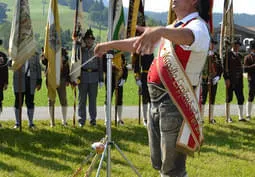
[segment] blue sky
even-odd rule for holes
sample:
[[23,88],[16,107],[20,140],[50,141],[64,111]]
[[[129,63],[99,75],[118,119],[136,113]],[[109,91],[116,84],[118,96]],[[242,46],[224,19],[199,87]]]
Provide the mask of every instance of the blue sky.
[[[234,6],[234,13],[240,13],[255,14],[255,0],[233,0]],[[163,12],[168,11],[169,4],[169,0],[145,0],[145,10],[148,11]],[[223,0],[214,0],[214,4],[213,11],[216,12],[222,12],[223,6]],[[128,8],[129,0],[123,0],[123,5]]]

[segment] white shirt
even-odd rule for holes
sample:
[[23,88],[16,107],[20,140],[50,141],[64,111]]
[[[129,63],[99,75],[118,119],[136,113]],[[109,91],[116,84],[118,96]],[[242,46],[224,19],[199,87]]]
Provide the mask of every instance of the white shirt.
[[[188,45],[180,45],[181,48],[185,51],[189,51],[191,52],[188,59],[185,64],[184,69],[188,76],[190,80],[192,85],[195,86],[199,84],[200,80],[200,76],[205,62],[207,57],[209,48],[210,40],[209,30],[208,29],[205,21],[199,16],[198,12],[195,12],[188,15],[179,21],[182,21],[185,26],[180,26],[176,28],[187,28],[191,30],[194,36],[194,40],[192,44],[190,46]],[[167,47],[169,41],[165,39],[165,43]],[[183,59],[182,56],[178,56],[180,61],[181,60]],[[187,24],[185,24],[189,21],[191,21]]]
[[190,20],[194,18],[198,18],[201,20],[195,20],[191,22],[193,23],[189,23],[183,28],[187,28],[190,29],[193,33],[194,37],[194,41],[191,45],[191,46],[186,45],[182,45],[182,48],[185,50],[190,50],[198,52],[201,51],[207,51],[209,47],[210,41],[210,37],[209,33],[208,28],[206,25],[206,22],[203,21],[199,15],[198,12],[194,12],[181,19],[180,21],[184,23],[182,24],[185,24]]

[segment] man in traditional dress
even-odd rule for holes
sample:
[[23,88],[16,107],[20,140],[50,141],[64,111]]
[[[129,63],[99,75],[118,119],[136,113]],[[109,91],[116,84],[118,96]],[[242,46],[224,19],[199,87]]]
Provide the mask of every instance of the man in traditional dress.
[[[89,62],[81,68],[81,70],[80,83],[78,84],[79,94],[78,98],[79,102],[78,110],[79,122],[79,126],[82,127],[84,126],[87,118],[86,112],[87,106],[87,96],[89,100],[89,109],[90,121],[90,125],[95,126],[96,124],[97,110],[96,108],[98,88],[98,83],[101,87],[103,84],[103,69],[102,60],[98,58],[96,58]],[[83,38],[83,41],[85,45],[82,44],[82,49],[81,47],[82,55],[82,63],[83,63],[87,61],[92,57],[94,56],[93,50],[94,52],[95,43],[94,45],[95,38],[91,29],[88,29],[85,34]]]
[[217,89],[218,82],[220,79],[221,75],[223,71],[221,60],[218,53],[215,51],[213,51],[213,45],[217,44],[217,41],[211,39],[211,43],[210,48],[206,62],[204,68],[202,72],[202,95],[201,116],[203,120],[204,114],[205,104],[206,102],[209,89],[208,87],[212,87],[210,88],[211,92],[211,98],[208,100],[212,101],[209,103],[210,109],[211,107],[209,114],[210,120],[209,120],[212,124],[216,123],[215,119],[214,118],[214,108],[215,100]]
[[[126,82],[128,75],[128,70],[126,64],[126,60],[124,54],[119,53],[113,60],[112,69],[112,96],[115,90],[115,103],[117,107],[116,111],[118,111],[115,114],[117,113],[117,121],[118,125],[124,125],[124,120],[123,122],[122,116],[123,106],[122,108],[123,102],[123,87],[125,82]],[[107,102],[107,60],[105,57],[103,63],[103,67],[105,74],[105,87],[106,91],[105,100],[105,106]],[[106,108],[105,110],[105,115],[106,115]],[[105,120],[106,120],[106,116],[105,116]]]
[[210,35],[206,24],[199,14],[207,21],[208,20],[209,2],[204,0],[174,0],[172,8],[176,12],[177,19],[176,24],[166,27],[139,27],[138,30],[145,30],[141,36],[124,40],[114,41],[98,44],[94,51],[96,55],[101,56],[110,49],[114,49],[135,52],[142,55],[153,53],[155,45],[162,39],[161,48],[159,54],[159,58],[154,60],[150,68],[148,75],[148,84],[151,101],[151,110],[148,122],[148,133],[152,164],[155,169],[159,170],[162,177],[176,176],[181,177],[187,176],[186,167],[186,154],[198,150],[203,139],[200,123],[200,111],[196,95],[194,94],[193,90],[197,93],[200,91],[195,88],[199,88],[201,71],[205,63],[209,47]]
[[147,126],[147,122],[149,113],[150,103],[150,98],[148,90],[147,81],[148,71],[152,62],[154,58],[154,55],[152,54],[140,56],[136,54],[133,55],[137,55],[136,60],[135,58],[133,69],[134,67],[135,78],[137,86],[140,88],[139,91],[142,97],[142,104],[143,122],[144,126]]
[[227,89],[226,104],[226,120],[229,124],[233,121],[231,117],[230,116],[230,102],[232,101],[233,97],[233,93],[234,91],[237,98],[238,104],[238,111],[239,121],[245,121],[247,120],[243,118],[243,106],[244,102],[243,83],[243,71],[242,56],[239,52],[240,46],[241,46],[241,42],[239,40],[235,40],[233,44],[232,45],[232,49],[228,54],[228,58],[224,60],[224,70],[223,77],[224,77]]
[[[15,71],[13,75],[13,85],[15,97],[15,112],[16,122],[14,128],[19,128],[20,124],[20,119],[19,114],[22,107],[24,101],[24,97],[25,97],[25,101],[27,108],[27,114],[29,122],[29,128],[34,128],[35,126],[33,122],[34,114],[34,107],[35,109],[34,98],[35,90],[39,91],[41,88],[42,79],[41,76],[41,67],[40,63],[39,54],[37,51],[33,56],[24,63],[19,70]],[[20,96],[21,93],[21,98]]]
[[247,76],[248,81],[249,91],[247,105],[246,110],[247,120],[249,120],[251,119],[252,103],[254,99],[255,93],[255,42],[254,40],[250,42],[250,52],[249,54],[245,56],[244,61],[244,69],[248,74],[248,78]]
[[[61,106],[62,118],[62,124],[63,126],[67,126],[67,105],[68,107],[67,96],[66,87],[68,86],[70,82],[70,78],[69,74],[70,72],[68,52],[67,51],[65,48],[62,48],[61,51],[61,67],[60,80],[60,84],[56,90],[58,95]],[[48,100],[50,119],[50,126],[53,127],[55,126],[55,109],[54,111],[55,104],[55,100],[49,100],[51,99]],[[47,73],[48,65],[48,60],[42,53],[41,57],[42,63],[46,66],[45,73]],[[46,86],[48,81],[48,76],[46,79]]]
[[[0,116],[1,114],[3,109],[2,104],[2,100],[3,102],[4,96],[3,91],[7,89],[8,85],[8,59],[5,53],[4,53],[0,51],[0,77],[1,75],[0,80]],[[2,41],[0,38],[0,45],[2,45]],[[2,127],[1,123],[0,126],[1,127]]]

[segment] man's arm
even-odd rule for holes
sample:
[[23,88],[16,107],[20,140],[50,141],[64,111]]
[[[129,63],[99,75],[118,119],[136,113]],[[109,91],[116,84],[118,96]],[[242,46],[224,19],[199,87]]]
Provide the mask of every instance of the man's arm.
[[178,28],[156,27],[138,27],[139,31],[144,29],[144,33],[137,39],[134,45],[134,49],[135,47],[137,53],[145,54],[149,54],[153,53],[155,46],[160,40],[162,37],[173,42],[175,44],[182,45],[186,45],[190,46],[194,41],[194,37],[193,33],[190,29],[186,28]]
[[255,64],[254,64],[249,61],[252,61],[252,59],[249,55],[245,57],[244,60],[244,67],[243,65],[244,69],[244,72],[254,72],[255,70]]
[[101,57],[108,51],[114,49],[122,51],[131,52],[135,52],[135,48],[133,46],[134,43],[137,39],[137,37],[133,37],[135,38],[130,38],[122,40],[116,40],[102,43],[98,44],[97,45],[94,50],[95,55]]

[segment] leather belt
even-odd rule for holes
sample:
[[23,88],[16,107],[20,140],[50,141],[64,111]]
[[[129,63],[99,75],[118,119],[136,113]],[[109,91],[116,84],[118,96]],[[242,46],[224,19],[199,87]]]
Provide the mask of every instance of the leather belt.
[[[164,85],[160,85],[152,83],[148,83],[147,86],[148,84],[148,88],[150,96],[151,102],[159,102],[161,100],[170,99],[170,97],[166,90],[163,86]],[[196,88],[196,86],[193,86],[194,91]]]
[[157,102],[159,101],[166,96],[169,97],[169,96],[165,89],[158,85],[152,83],[148,83],[148,88],[150,95],[151,102]]
[[87,72],[98,72],[98,69],[86,69],[82,68],[82,71]]

